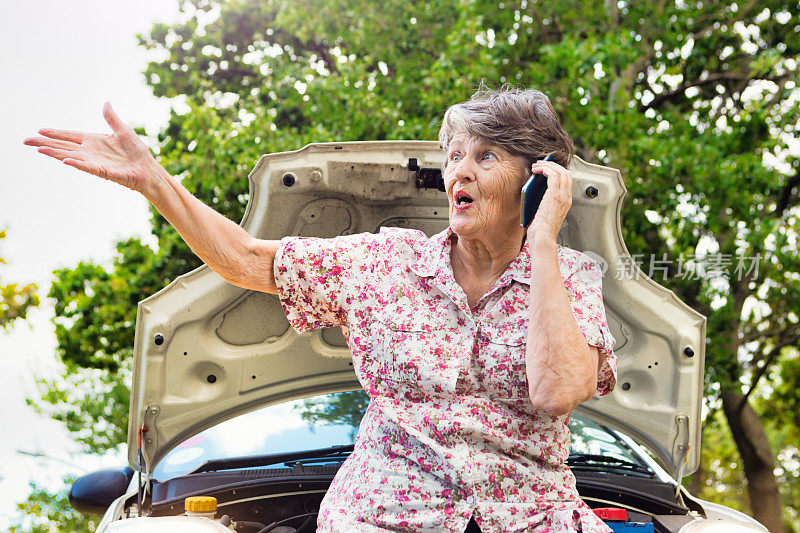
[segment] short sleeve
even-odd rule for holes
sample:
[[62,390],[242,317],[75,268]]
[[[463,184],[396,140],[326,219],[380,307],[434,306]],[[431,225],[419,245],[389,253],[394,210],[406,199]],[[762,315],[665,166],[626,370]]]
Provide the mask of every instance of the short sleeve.
[[329,238],[287,237],[282,239],[275,256],[274,273],[278,293],[285,315],[294,329],[301,333],[315,329],[346,325],[347,312],[353,302],[363,298],[372,278],[381,236],[369,233]]
[[616,341],[611,334],[608,325],[602,297],[602,273],[597,265],[593,262],[579,261],[583,266],[575,271],[564,283],[575,318],[588,344],[599,348],[600,366],[597,377],[597,389],[596,396],[602,396],[612,391],[616,383],[617,365],[617,355],[612,351]]

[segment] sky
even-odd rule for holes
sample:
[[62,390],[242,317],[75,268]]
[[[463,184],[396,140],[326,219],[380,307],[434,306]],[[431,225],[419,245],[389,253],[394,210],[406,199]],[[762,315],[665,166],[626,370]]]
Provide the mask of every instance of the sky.
[[148,31],[154,22],[174,22],[179,17],[176,0],[109,1],[99,0],[16,2],[0,0],[0,71],[3,77],[0,86],[0,151],[0,228],[6,229],[8,237],[0,242],[0,253],[9,263],[0,267],[0,284],[37,282],[44,305],[30,314],[29,324],[17,323],[9,334],[0,330],[0,360],[5,378],[0,413],[0,530],[5,530],[17,502],[26,499],[31,479],[54,489],[65,472],[80,474],[98,467],[124,465],[123,454],[90,459],[80,455],[59,423],[37,414],[25,404],[25,397],[36,397],[36,377],[53,376],[56,371],[52,304],[45,298],[53,269],[72,266],[84,259],[105,262],[111,258],[115,241],[134,235],[147,237],[149,216],[145,199],[115,184],[90,176],[37,153],[34,148],[23,146],[22,141],[42,127],[108,132],[100,111],[105,100],[111,101],[119,115],[132,126],[144,126],[151,135],[167,123],[171,101],[154,98],[141,73],[152,55],[137,45],[136,34]]

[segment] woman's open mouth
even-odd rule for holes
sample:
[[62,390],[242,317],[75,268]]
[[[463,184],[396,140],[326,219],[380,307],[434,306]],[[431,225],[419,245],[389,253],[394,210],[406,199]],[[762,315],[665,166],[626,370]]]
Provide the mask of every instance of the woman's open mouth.
[[464,210],[468,208],[473,204],[474,200],[466,193],[462,191],[460,191],[455,194],[454,201],[454,208],[457,210]]

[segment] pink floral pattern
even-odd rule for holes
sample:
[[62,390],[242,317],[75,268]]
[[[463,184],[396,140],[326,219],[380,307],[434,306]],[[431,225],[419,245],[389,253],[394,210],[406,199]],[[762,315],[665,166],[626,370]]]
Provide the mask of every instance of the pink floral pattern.
[[[469,308],[465,293],[454,279],[450,262],[451,229],[429,238],[417,230],[382,228],[379,234],[362,234],[326,239],[290,237],[283,239],[275,260],[275,277],[285,314],[297,332],[340,325],[351,349],[355,373],[372,400],[359,428],[354,452],[340,469],[322,503],[317,530],[324,532],[361,532],[396,531],[463,532],[472,515],[484,532],[555,531],[611,532],[578,496],[573,475],[564,462],[570,450],[569,415],[557,417],[535,409],[528,399],[525,358],[531,256],[527,245],[473,310]],[[615,387],[617,363],[602,301],[600,281],[588,282],[579,274],[587,256],[562,246],[557,247],[561,275],[578,324],[590,344],[599,347],[602,360],[597,395],[607,394]]]

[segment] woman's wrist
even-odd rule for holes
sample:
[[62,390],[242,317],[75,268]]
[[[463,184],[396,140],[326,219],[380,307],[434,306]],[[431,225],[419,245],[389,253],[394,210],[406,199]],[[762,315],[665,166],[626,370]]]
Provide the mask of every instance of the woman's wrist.
[[142,185],[137,192],[141,194],[151,203],[158,206],[160,200],[164,195],[164,187],[169,185],[169,180],[173,178],[164,168],[154,160],[144,175]]
[[531,249],[539,249],[541,250],[556,249],[556,238],[546,227],[534,227],[531,225],[527,230],[527,241]]

